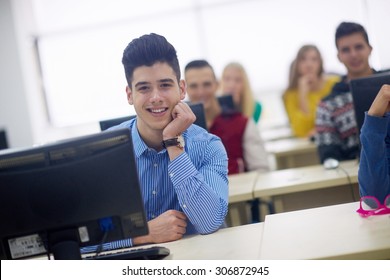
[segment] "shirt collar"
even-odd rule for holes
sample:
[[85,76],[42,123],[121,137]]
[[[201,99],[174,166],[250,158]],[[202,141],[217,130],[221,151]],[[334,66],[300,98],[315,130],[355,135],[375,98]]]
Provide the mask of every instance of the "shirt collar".
[[149,149],[145,142],[142,139],[138,131],[137,126],[137,119],[135,119],[131,130],[133,143],[135,154],[138,159],[143,153]]

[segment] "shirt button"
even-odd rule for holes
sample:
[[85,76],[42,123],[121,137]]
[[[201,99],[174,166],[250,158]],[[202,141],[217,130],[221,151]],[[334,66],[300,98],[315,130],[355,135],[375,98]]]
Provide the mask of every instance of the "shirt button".
[[172,177],[174,176],[174,173],[170,173],[169,176]]
[[155,218],[155,215],[153,214],[150,216],[153,218]]
[[156,193],[156,191],[152,191],[152,194],[155,195]]
[[157,163],[154,163],[154,167],[157,167],[158,166]]
[[186,204],[183,204],[183,208],[186,208],[187,207]]

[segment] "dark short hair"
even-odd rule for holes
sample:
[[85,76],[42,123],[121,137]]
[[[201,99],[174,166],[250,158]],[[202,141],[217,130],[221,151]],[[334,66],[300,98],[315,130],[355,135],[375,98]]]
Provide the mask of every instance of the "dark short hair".
[[336,48],[339,45],[337,43],[339,38],[346,36],[348,36],[355,33],[361,33],[363,36],[368,45],[370,45],[369,42],[368,35],[364,27],[361,25],[357,23],[351,22],[344,22],[340,23],[336,30],[335,39]]
[[124,68],[127,82],[130,87],[132,82],[134,70],[138,67],[143,66],[151,66],[158,62],[166,63],[174,70],[178,83],[180,80],[180,68],[175,48],[163,36],[153,33],[151,33],[132,40],[125,49],[123,53],[122,61]]
[[209,61],[203,60],[194,60],[190,62],[185,66],[185,72],[186,72],[191,69],[198,69],[202,68],[207,67],[211,69],[214,76],[215,78],[216,76],[213,67],[207,62]]

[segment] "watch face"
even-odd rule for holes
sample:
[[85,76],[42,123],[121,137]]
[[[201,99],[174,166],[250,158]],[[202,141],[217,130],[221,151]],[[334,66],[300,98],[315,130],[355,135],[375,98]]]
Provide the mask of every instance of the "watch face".
[[184,148],[185,147],[185,143],[184,138],[182,135],[180,135],[177,137],[178,145],[180,148]]

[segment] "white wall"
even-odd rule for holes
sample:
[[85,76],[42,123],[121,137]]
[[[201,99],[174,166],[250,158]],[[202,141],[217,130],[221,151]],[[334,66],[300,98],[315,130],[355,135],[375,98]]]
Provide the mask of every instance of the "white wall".
[[20,56],[20,48],[16,33],[15,21],[12,8],[11,0],[0,0],[0,37],[2,42],[0,45],[0,126],[6,129],[9,144],[13,146],[20,146],[31,145],[33,142],[33,133],[28,105],[26,85],[24,81],[22,66],[22,60]]
[[99,131],[98,124],[83,124],[75,126],[63,128],[56,127],[51,124],[49,120],[44,96],[38,68],[34,46],[34,36],[38,33],[31,0],[0,0],[0,37],[3,41],[0,45],[0,127],[6,129],[9,144],[11,148],[30,146],[49,142],[61,139],[95,132]]
[[[141,2],[121,0],[0,0],[0,37],[5,39],[1,45],[0,82],[0,127],[6,126],[11,146],[15,147],[36,144],[99,131],[97,120],[113,114],[123,115],[132,112],[126,101],[124,92],[125,82],[120,61],[123,48],[134,37],[151,32],[162,33],[176,47],[182,67],[192,59],[203,58],[209,59],[219,74],[225,64],[232,60],[241,61],[247,69],[257,96],[264,104],[264,122],[285,122],[284,111],[280,103],[280,95],[287,81],[288,66],[300,45],[307,43],[316,43],[323,53],[326,69],[330,71],[343,72],[345,68],[337,61],[334,43],[334,29],[341,20],[360,21],[367,29],[374,49],[371,62],[375,68],[390,68],[389,37],[390,18],[387,13],[390,9],[390,1],[384,0],[244,0],[145,0]],[[44,56],[45,88],[41,83],[33,45],[33,37],[39,35]],[[81,51],[82,55],[78,58],[68,52],[73,49]],[[80,64],[84,60],[94,67],[93,72]],[[48,94],[48,99],[44,99],[43,88]],[[71,96],[81,87],[81,93]],[[61,44],[69,44],[61,50]],[[52,103],[48,110],[46,102]],[[94,51],[104,56],[97,57]],[[53,75],[62,70],[60,75]]]

